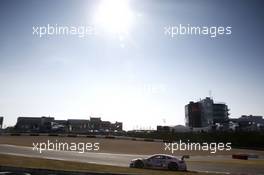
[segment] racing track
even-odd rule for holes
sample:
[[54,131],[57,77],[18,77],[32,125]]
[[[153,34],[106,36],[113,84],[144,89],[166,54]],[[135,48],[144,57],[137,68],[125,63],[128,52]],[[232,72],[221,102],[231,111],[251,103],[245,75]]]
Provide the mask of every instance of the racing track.
[[[62,160],[80,162],[108,165],[127,167],[131,159],[142,157],[146,157],[149,155],[122,154],[107,153],[95,152],[90,152],[82,153],[67,151],[44,151],[41,155],[38,151],[33,151],[32,147],[15,146],[11,145],[0,144],[0,154],[5,154],[21,156],[32,157],[44,158],[49,159]],[[214,172],[232,174],[264,174],[264,170],[261,166],[251,167],[246,166],[238,164],[234,164],[210,162],[213,161],[224,161],[230,159],[228,156],[192,156],[188,161],[187,159],[187,164],[188,170],[193,171]]]

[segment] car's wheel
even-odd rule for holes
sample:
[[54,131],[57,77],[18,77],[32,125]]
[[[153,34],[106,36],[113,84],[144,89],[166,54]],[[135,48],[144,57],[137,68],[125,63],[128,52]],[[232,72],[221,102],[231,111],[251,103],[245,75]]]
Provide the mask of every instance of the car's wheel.
[[168,164],[168,169],[173,171],[177,171],[178,169],[178,167],[177,163],[173,162],[172,162]]
[[140,160],[136,160],[135,164],[135,168],[143,168],[144,167],[144,163]]

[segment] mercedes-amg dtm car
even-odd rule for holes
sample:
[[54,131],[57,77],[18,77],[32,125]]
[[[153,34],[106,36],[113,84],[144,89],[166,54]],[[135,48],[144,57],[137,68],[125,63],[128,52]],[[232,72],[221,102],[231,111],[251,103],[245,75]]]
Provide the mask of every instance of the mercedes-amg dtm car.
[[189,158],[189,156],[182,156],[181,160],[174,156],[162,154],[155,154],[157,155],[153,155],[147,158],[139,158],[131,160],[130,165],[130,167],[137,168],[144,168],[163,169],[167,169],[177,171],[177,170],[182,171],[186,171],[187,169],[186,162],[185,164],[184,158]]

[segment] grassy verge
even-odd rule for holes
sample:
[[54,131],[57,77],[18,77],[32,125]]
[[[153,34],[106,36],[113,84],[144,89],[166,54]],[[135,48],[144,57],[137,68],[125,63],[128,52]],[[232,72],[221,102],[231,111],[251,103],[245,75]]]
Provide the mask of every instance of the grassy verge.
[[8,155],[0,155],[0,165],[5,166],[21,167],[28,168],[37,168],[54,170],[75,171],[97,172],[116,173],[127,173],[131,174],[148,175],[202,175],[206,174],[207,175],[212,175],[208,173],[184,172],[177,172],[153,170],[137,169],[132,168],[120,167],[105,165],[101,165],[86,163],[80,163],[68,161],[54,160],[38,158],[34,158],[18,156]]
[[198,163],[215,164],[217,165],[222,164],[235,165],[248,166],[252,165],[258,167],[256,166],[264,167],[264,160],[259,159],[247,160],[231,159],[227,159],[229,160],[202,160],[204,161],[198,160],[186,160],[187,163]]

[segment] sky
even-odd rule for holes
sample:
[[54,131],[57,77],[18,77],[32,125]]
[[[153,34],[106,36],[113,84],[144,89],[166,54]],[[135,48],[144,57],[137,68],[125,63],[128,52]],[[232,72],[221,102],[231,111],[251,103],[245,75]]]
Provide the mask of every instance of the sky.
[[[230,110],[230,117],[236,118],[242,115],[264,115],[264,68],[264,39],[263,35],[264,21],[264,2],[259,0],[236,0],[232,1],[226,0],[217,1],[203,0],[142,0],[120,1],[80,0],[73,1],[67,0],[0,0],[0,116],[4,116],[4,126],[13,126],[19,116],[37,117],[44,116],[51,116],[57,119],[89,119],[90,116],[113,122],[118,121],[123,122],[124,130],[137,129],[155,129],[157,125],[173,125],[184,124],[184,106],[191,101],[196,101],[211,94],[215,102],[225,102]],[[187,35],[177,36],[173,38],[164,34],[164,27],[171,26],[178,26],[181,24],[195,26],[232,26],[232,35],[223,35],[213,38],[209,36]],[[75,36],[47,36],[39,37],[33,34],[33,26],[47,26],[48,24],[61,26],[93,26],[95,34],[82,38]]]

